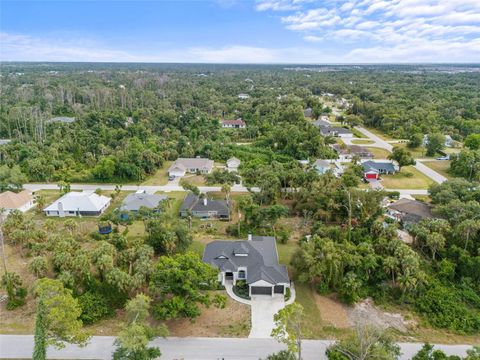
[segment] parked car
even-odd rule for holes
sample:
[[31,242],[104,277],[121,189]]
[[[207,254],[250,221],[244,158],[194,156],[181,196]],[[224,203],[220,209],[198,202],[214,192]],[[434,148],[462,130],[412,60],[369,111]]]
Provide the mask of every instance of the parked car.
[[444,156],[436,158],[436,160],[449,160],[449,156],[447,155],[448,156]]
[[170,181],[171,181],[175,180],[175,176],[171,175],[168,177],[169,182]]

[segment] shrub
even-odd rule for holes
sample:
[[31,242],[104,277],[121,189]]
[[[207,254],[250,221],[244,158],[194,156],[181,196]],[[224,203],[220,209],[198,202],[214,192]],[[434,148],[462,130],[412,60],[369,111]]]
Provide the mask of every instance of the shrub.
[[250,299],[249,292],[249,288],[245,281],[243,280],[239,280],[241,281],[237,281],[235,285],[233,287],[233,292],[238,296],[245,299]]
[[98,293],[87,291],[78,298],[82,311],[80,318],[85,324],[91,324],[96,322],[100,320],[114,315],[114,310],[108,305],[107,301],[104,296]]
[[290,299],[291,295],[291,291],[290,287],[287,287],[285,290],[285,297],[284,295],[285,301],[288,301]]

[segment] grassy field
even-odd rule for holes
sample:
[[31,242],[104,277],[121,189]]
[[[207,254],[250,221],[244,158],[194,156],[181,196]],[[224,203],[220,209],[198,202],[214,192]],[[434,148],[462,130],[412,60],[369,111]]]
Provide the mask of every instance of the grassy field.
[[429,157],[425,155],[426,149],[423,147],[413,148],[409,148],[407,143],[399,143],[397,144],[391,144],[395,147],[398,147],[406,149],[407,151],[411,153],[412,157],[417,158],[432,158],[433,160],[433,157]]
[[170,161],[166,161],[168,162],[165,162],[162,168],[158,170],[155,174],[145,180],[142,184],[143,185],[151,185],[149,186],[158,185],[166,185],[168,182],[168,169],[171,165],[174,162]]
[[386,159],[391,153],[388,151],[387,150],[375,147],[367,147],[369,146],[365,147],[373,154],[376,159]]
[[412,166],[402,167],[402,171],[397,173],[393,175],[382,175],[382,183],[385,188],[392,189],[427,189],[434,182],[429,178],[420,172]]
[[439,160],[435,160],[431,161],[427,161],[423,162],[423,164],[434,170],[448,179],[451,179],[455,177],[451,174],[449,172],[450,165],[451,161]]
[[[398,140],[388,135],[377,129],[364,126],[362,126],[366,129],[379,137],[384,140],[387,141]],[[366,136],[362,134],[362,138]]]
[[373,144],[375,142],[371,140],[357,139],[355,139],[351,141],[353,145],[354,144],[363,145]]

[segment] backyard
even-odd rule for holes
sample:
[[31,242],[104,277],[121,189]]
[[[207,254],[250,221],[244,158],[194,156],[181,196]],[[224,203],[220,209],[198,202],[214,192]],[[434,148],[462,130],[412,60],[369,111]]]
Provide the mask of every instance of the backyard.
[[405,166],[407,167],[402,167],[401,172],[391,175],[382,175],[381,177],[383,186],[388,189],[428,189],[431,184],[433,184],[433,180],[417,170],[414,166]]

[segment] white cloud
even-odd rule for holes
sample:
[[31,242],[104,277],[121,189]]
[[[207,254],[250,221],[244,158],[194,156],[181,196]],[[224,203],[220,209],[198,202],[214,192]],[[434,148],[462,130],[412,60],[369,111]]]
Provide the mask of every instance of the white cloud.
[[303,37],[304,40],[310,42],[319,42],[323,40],[324,40],[324,38],[319,36],[309,35],[307,35]]

